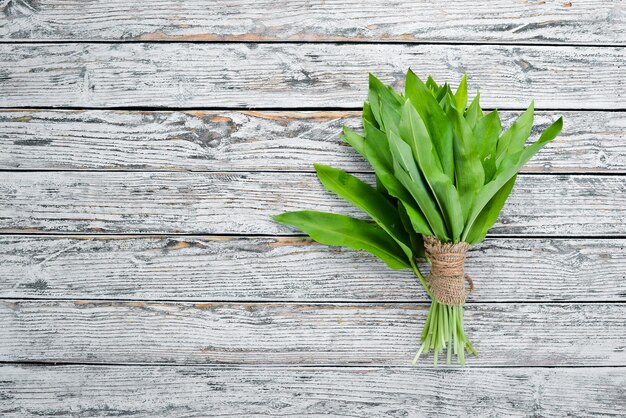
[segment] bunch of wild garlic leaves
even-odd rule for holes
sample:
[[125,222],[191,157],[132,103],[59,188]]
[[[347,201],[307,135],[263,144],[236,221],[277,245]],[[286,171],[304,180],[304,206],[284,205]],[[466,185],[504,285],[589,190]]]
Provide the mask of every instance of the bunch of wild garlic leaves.
[[465,75],[454,93],[448,84],[438,85],[430,76],[424,84],[410,69],[406,77],[404,94],[400,94],[370,74],[368,100],[364,104],[362,116],[363,136],[343,127],[343,139],[368,161],[375,173],[376,188],[342,170],[319,164],[314,164],[320,181],[329,190],[368,214],[373,222],[342,215],[308,210],[284,213],[273,217],[276,221],[297,227],[322,244],[347,247],[372,253],[394,269],[411,269],[433,299],[421,337],[422,344],[414,360],[414,364],[422,352],[434,351],[434,364],[447,347],[447,364],[451,362],[453,351],[461,365],[465,364],[465,352],[476,354],[463,330],[463,307],[446,305],[436,300],[417,265],[417,260],[425,257],[422,236],[432,236],[444,243],[466,242],[470,244],[481,242],[497,218],[513,187],[518,172],[531,157],[561,132],[562,117],[544,130],[539,139],[530,145],[525,144],[531,133],[534,109],[533,103],[504,133],[497,110],[484,114],[479,103],[479,94],[468,104],[467,81]]

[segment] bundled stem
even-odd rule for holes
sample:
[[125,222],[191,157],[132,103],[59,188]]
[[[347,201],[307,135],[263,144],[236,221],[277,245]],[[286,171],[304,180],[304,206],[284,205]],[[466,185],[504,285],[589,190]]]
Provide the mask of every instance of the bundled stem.
[[446,363],[451,365],[452,353],[456,354],[459,364],[465,366],[465,351],[476,356],[478,354],[466,336],[463,327],[463,320],[464,310],[462,306],[452,306],[443,304],[434,299],[430,307],[426,321],[421,336],[421,346],[413,360],[413,365],[415,365],[422,353],[426,354],[433,350],[434,354],[434,365],[438,366],[438,356],[446,351]]
[[[416,364],[421,354],[434,351],[434,366],[438,365],[438,356],[446,351],[446,363],[451,364],[452,354],[456,355],[459,363],[465,366],[465,351],[471,354],[477,355],[476,351],[471,344],[465,334],[463,327],[464,310],[462,306],[467,296],[473,289],[473,283],[464,271],[465,254],[469,247],[468,243],[445,244],[430,236],[423,236],[426,255],[431,264],[431,271],[426,280],[415,265],[413,270],[432,299],[427,318],[421,336],[421,345],[412,362]],[[465,286],[466,279],[470,284],[469,290]]]

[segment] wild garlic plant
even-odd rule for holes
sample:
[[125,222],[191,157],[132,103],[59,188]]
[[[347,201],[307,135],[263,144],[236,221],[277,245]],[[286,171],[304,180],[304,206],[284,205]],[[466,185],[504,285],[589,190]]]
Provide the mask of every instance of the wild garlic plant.
[[[533,144],[525,146],[532,129],[534,108],[533,103],[504,133],[498,110],[484,113],[479,104],[479,94],[468,104],[467,81],[465,75],[454,93],[448,84],[438,85],[430,76],[424,84],[410,69],[406,77],[404,94],[399,93],[370,74],[368,100],[364,103],[362,117],[363,135],[343,127],[343,139],[368,161],[375,173],[376,183],[375,188],[343,170],[315,163],[318,177],[325,188],[345,199],[368,215],[372,220],[364,220],[342,215],[315,211],[288,212],[273,217],[276,221],[296,227],[323,244],[368,251],[382,260],[393,269],[410,269],[417,277],[432,301],[421,337],[421,345],[414,359],[414,365],[422,353],[434,352],[434,365],[445,351],[448,365],[454,353],[460,365],[465,365],[465,352],[476,354],[464,331],[464,302],[474,284],[464,271],[465,253],[470,245],[481,242],[495,222],[512,189],[519,171],[530,158],[559,134],[562,128],[562,117],[550,125]],[[430,272],[426,277],[417,266],[422,258],[430,264]]]

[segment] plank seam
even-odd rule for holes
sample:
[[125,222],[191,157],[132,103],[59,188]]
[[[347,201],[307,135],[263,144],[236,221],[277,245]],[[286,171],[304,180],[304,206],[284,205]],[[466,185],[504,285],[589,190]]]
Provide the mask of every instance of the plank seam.
[[[135,237],[139,238],[148,237],[209,237],[256,238],[308,238],[308,235],[295,233],[293,234],[258,234],[250,233],[246,234],[234,233],[221,233],[217,234],[192,232],[188,233],[162,233],[158,232],[136,233],[136,232],[125,234],[113,233],[73,232],[57,232],[53,231],[39,232],[7,231],[0,231],[0,236],[7,236],[42,237],[48,236],[53,237],[78,237],[82,236],[97,237]],[[605,239],[617,240],[626,239],[626,234],[622,235],[618,234],[614,235],[544,235],[540,234],[534,235],[519,235],[493,234],[486,237],[489,238],[526,239],[561,239],[565,240],[573,239],[582,240]]]
[[[238,300],[216,299],[198,299],[201,301],[207,303],[242,304],[258,304],[262,305],[269,304],[294,305],[303,306],[329,306],[342,304],[345,305],[377,305],[381,306],[399,304],[407,304],[428,305],[432,302],[426,300],[402,301],[378,301],[374,300],[370,301],[343,301],[339,300],[323,301],[283,300],[250,300],[242,299]],[[79,298],[52,298],[46,297],[41,299],[29,297],[4,297],[0,296],[0,302],[9,301],[14,302],[27,301],[48,302],[73,302],[77,301],[86,302],[106,303],[127,302],[142,302],[158,304],[172,304],[195,303],[199,300],[178,300],[166,299],[162,300],[152,299],[127,299],[105,298],[101,299],[87,298],[83,299]],[[466,303],[476,306],[483,305],[499,305],[503,304],[530,305],[581,305],[591,305],[606,304],[626,306],[626,301],[522,301],[518,302],[512,301],[469,301]]]
[[[271,304],[294,305],[383,305],[411,304],[416,305],[429,305],[432,301],[425,299],[372,300],[336,299],[314,299],[306,300],[288,299],[284,300],[278,299],[214,299],[198,298],[176,299],[106,298],[80,298],[22,297],[8,297],[0,295],[0,301],[23,302],[74,302],[78,300],[82,301],[100,303],[116,303],[141,302],[159,304],[209,303],[238,304],[252,304],[267,305]],[[467,301],[465,305],[502,305],[506,304],[527,305],[597,305],[601,304],[610,305],[626,305],[625,300],[577,300],[573,301],[561,300],[505,300],[501,301],[495,300]]]
[[[169,112],[173,111],[184,112],[204,111],[209,112],[232,111],[238,111],[245,112],[249,111],[286,112],[331,112],[335,111],[339,112],[362,111],[362,106],[295,106],[291,107],[257,106],[250,106],[246,107],[238,106],[200,106],[196,107],[180,106],[33,106],[0,106],[0,111],[84,111],[92,110],[111,111],[130,111]],[[626,112],[626,107],[608,108],[564,108],[542,107],[535,107],[535,112],[592,112],[617,113]],[[481,109],[484,111],[516,111],[523,112],[527,108],[517,107],[488,107]]]
[[626,43],[578,43],[556,42],[527,42],[475,41],[471,42],[446,40],[442,41],[416,41],[394,40],[282,40],[261,40],[257,41],[243,40],[200,40],[182,39],[146,40],[135,39],[121,40],[77,39],[62,38],[58,39],[34,39],[30,40],[22,39],[0,39],[0,44],[15,45],[52,44],[64,45],[71,44],[107,44],[111,45],[118,44],[245,44],[268,45],[310,44],[331,45],[392,45],[419,46],[423,45],[478,46],[509,46],[532,47],[562,47],[617,48],[626,46]]
[[190,367],[208,369],[244,369],[260,367],[278,369],[410,369],[429,370],[447,372],[466,372],[471,369],[572,369],[620,368],[626,368],[626,364],[604,365],[538,365],[518,366],[512,365],[484,366],[478,365],[464,368],[442,366],[438,368],[425,365],[418,366],[404,365],[348,364],[342,365],[316,364],[304,364],[298,365],[267,363],[256,363],[252,365],[240,364],[217,364],[179,363],[156,363],[134,362],[123,363],[115,362],[108,363],[100,362],[81,362],[39,361],[33,360],[23,361],[0,360],[0,367],[4,365],[21,365],[41,367],[88,366],[111,367],[168,367],[175,368]]
[[[0,232],[0,236],[46,237],[80,237],[95,238],[99,237],[150,238],[185,237],[196,237],[200,238],[213,237],[244,238],[308,238],[308,235],[295,233],[293,234],[259,234],[249,233],[245,234],[237,233],[216,233],[218,234],[192,232],[188,233],[154,232],[139,233],[135,232],[126,234],[122,233],[88,232],[74,232],[52,231],[30,232],[5,230]],[[600,239],[615,240],[626,239],[626,234],[602,235],[563,235],[557,234],[553,235],[539,234],[518,235],[514,234],[489,234],[486,238],[527,239],[532,239],[585,240]]]
[[[109,237],[113,238],[117,237],[127,239],[131,238],[144,239],[150,238],[159,239],[171,237],[222,238],[310,238],[305,234],[278,234],[274,235],[268,234],[229,234],[225,233],[215,234],[183,233],[130,233],[126,234],[120,233],[95,233],[89,232],[85,233],[57,232],[43,232],[39,233],[21,232],[0,232],[0,236],[11,236],[41,238],[74,238],[81,237],[85,239],[98,239],[101,237]],[[522,235],[500,234],[487,235],[487,239],[518,239],[522,240],[529,239],[580,240],[592,239],[619,240],[626,239],[626,236],[615,235],[597,236],[556,235]]]
[[[189,169],[135,169],[121,168],[99,169],[79,169],[73,168],[69,169],[59,168],[0,168],[0,173],[53,173],[57,172],[78,173],[195,173],[200,174],[205,173],[209,174],[232,173],[276,174],[315,174],[314,169],[308,170],[248,170],[250,169],[242,170],[235,169],[231,170]],[[605,177],[626,177],[626,171],[537,171],[522,171],[518,176],[564,176],[579,177],[583,176],[596,177],[600,176]],[[355,174],[370,175],[375,173],[372,171],[354,170],[348,170],[349,173]]]

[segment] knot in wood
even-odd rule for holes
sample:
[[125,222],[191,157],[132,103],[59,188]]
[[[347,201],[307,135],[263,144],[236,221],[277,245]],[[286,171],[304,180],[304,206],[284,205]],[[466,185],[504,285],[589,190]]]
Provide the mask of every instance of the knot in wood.
[[[427,277],[427,279],[431,292],[438,302],[448,305],[455,306],[459,306],[463,304],[469,294],[473,291],[474,287],[472,279],[464,272],[464,266],[466,253],[469,248],[469,244],[465,242],[455,243],[443,243],[431,236],[423,236],[426,256],[431,261],[431,271]],[[469,288],[464,285],[467,280]]]

